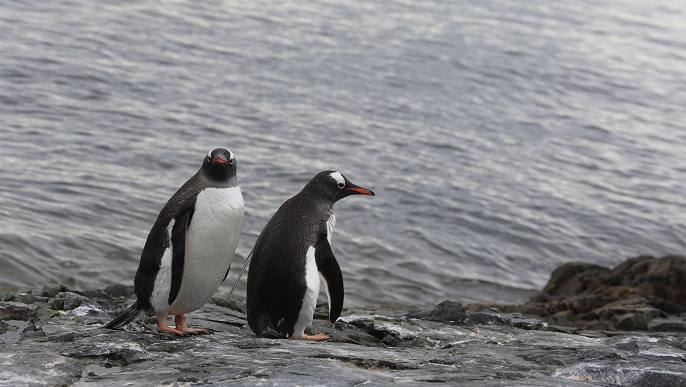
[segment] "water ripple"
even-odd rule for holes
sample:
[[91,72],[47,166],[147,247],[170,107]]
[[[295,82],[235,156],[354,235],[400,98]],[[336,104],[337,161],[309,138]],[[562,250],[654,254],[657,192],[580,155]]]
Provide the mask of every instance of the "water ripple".
[[393,2],[331,1],[319,2],[163,2],[156,0],[106,3],[77,0],[42,2],[27,0],[4,3],[0,27],[0,181],[0,266],[0,286],[31,287],[54,281],[85,289],[132,281],[146,236],[164,202],[199,166],[201,158],[211,147],[228,146],[237,154],[246,207],[244,230],[230,278],[277,207],[300,189],[320,169],[338,169],[354,181],[377,192],[376,198],[351,198],[336,204],[338,219],[334,247],[346,281],[346,305],[410,304],[431,305],[446,298],[516,302],[544,284],[554,266],[577,259],[610,266],[631,255],[683,253],[686,231],[684,156],[686,26],[682,2],[573,2]]

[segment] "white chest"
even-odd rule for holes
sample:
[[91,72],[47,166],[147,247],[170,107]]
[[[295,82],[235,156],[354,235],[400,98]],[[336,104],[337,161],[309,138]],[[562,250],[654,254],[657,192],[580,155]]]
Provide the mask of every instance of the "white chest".
[[207,265],[212,266],[217,265],[228,268],[227,259],[230,260],[235,251],[242,226],[244,207],[242,196],[239,187],[223,188],[224,189],[210,188],[201,191],[196,200],[195,211],[186,233],[186,255],[184,275],[191,274],[197,269],[202,269]]
[[230,266],[231,260],[235,252],[241,232],[244,210],[242,195],[238,187],[224,188],[209,188],[201,191],[196,200],[195,210],[186,234],[186,240],[183,277],[179,294],[171,306],[166,303],[171,285],[170,262],[172,255],[170,249],[165,252],[155,286],[155,293],[159,293],[152,302],[156,312],[166,309],[173,314],[183,314],[198,309],[208,301],[216,291]]
[[[307,251],[306,255],[305,276],[306,287],[304,296],[302,301],[302,305],[294,329],[293,338],[301,338],[305,329],[312,321],[314,311],[319,293],[321,282],[324,279],[319,274],[315,258],[315,248],[311,245]],[[336,220],[334,212],[326,222],[327,238],[330,245]],[[330,304],[330,297],[327,288],[327,295]]]
[[232,231],[237,225],[239,229],[243,218],[244,208],[244,204],[241,192],[239,187],[233,187],[229,188],[209,188],[204,190],[199,193],[196,200],[195,209],[188,232],[191,237],[203,239],[210,239],[215,235]]
[[320,288],[320,279],[315,259],[315,247],[309,247],[306,254],[305,276],[306,288],[302,303],[294,329],[292,338],[297,339],[301,338],[305,329],[312,321],[318,295]]
[[335,215],[332,211],[330,218],[329,218],[326,223],[327,233],[327,238],[330,245],[331,243],[332,235],[335,227],[336,219]]

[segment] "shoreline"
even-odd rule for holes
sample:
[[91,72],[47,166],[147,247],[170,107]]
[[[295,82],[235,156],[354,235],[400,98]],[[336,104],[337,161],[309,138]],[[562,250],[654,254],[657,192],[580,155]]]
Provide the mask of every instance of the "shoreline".
[[[683,305],[671,302],[670,296],[660,293],[661,282],[679,281],[686,264],[686,257],[635,257],[613,269],[577,263],[563,265],[554,272],[545,288],[522,305],[468,304],[447,300],[426,311],[408,307],[349,308],[334,325],[326,321],[327,306],[318,306],[310,333],[326,332],[332,339],[322,343],[256,338],[246,325],[243,301],[216,296],[200,310],[189,314],[189,325],[212,329],[215,334],[182,338],[156,333],[153,319],[143,317],[119,331],[101,328],[116,312],[133,301],[132,286],[115,285],[96,291],[75,292],[58,285],[47,285],[40,290],[0,294],[0,380],[11,385],[77,385],[96,381],[98,385],[147,384],[182,384],[351,385],[366,383],[389,385],[403,382],[419,385],[440,383],[488,386],[503,385],[579,386],[593,384],[616,384],[635,386],[674,386],[686,384],[686,314],[679,311]],[[646,322],[645,329],[635,329],[621,321]],[[614,283],[605,277],[615,275]]]

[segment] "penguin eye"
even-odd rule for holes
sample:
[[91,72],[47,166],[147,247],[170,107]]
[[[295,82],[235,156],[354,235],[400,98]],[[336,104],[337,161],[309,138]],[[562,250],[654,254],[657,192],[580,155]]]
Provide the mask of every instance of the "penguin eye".
[[337,185],[339,189],[343,189],[345,186],[345,184],[343,183],[338,183],[338,185]]
[[231,158],[233,159],[229,159],[228,162],[228,163],[232,165],[233,164],[235,159]]

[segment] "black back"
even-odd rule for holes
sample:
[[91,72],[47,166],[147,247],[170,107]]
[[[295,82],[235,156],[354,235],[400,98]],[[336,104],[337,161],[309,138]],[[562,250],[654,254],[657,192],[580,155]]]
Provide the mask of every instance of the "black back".
[[[247,317],[251,328],[259,337],[269,331],[276,331],[282,337],[290,337],[293,333],[306,289],[305,269],[307,249],[311,246],[325,245],[328,249],[326,256],[317,257],[319,267],[320,261],[331,260],[324,274],[334,271],[339,278],[340,271],[326,239],[327,231],[326,223],[333,214],[333,206],[336,201],[357,192],[343,190],[347,187],[360,188],[345,179],[345,185],[341,186],[330,175],[335,171],[323,171],[318,174],[296,195],[285,202],[267,224],[258,238],[252,253],[247,283]],[[342,278],[336,280],[339,287],[340,305],[336,307],[334,320],[339,316],[342,303]]]
[[[311,200],[301,192],[284,203],[264,228],[255,245],[249,268],[248,279],[247,306],[250,326],[255,333],[263,332],[270,324],[281,333],[290,337],[297,319],[306,287],[305,276],[306,253],[308,248],[316,243],[318,233],[326,233],[326,223],[332,211],[331,206],[323,200]],[[259,284],[270,284],[266,286],[259,286]]]

